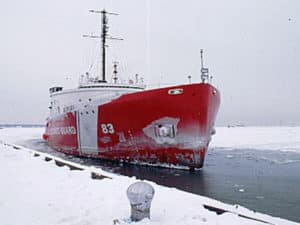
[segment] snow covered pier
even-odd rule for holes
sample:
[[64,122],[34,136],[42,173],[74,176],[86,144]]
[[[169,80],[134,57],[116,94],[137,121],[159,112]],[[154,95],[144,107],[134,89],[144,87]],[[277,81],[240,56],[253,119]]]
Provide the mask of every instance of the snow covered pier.
[[[129,186],[137,181],[136,179],[109,173],[93,167],[87,167],[56,158],[45,161],[47,155],[33,150],[10,144],[8,132],[2,129],[0,133],[0,177],[1,181],[0,190],[0,216],[2,225],[33,224],[115,224],[130,224],[130,206],[125,192]],[[254,212],[238,205],[229,205],[212,199],[157,185],[149,181],[155,190],[155,197],[152,202],[151,219],[145,219],[134,224],[152,225],[165,224],[163,225],[184,224],[280,224],[289,225],[298,223]],[[100,179],[91,179],[91,173],[94,178],[100,176]],[[65,165],[56,162],[63,162]]]

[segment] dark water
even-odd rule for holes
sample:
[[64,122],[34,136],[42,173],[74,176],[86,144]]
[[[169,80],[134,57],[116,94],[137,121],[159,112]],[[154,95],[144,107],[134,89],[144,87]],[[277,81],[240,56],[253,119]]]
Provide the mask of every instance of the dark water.
[[27,147],[52,154],[79,163],[99,167],[107,171],[128,176],[134,176],[139,179],[151,180],[158,184],[177,188],[189,192],[213,198],[227,203],[242,205],[250,209],[275,216],[295,221],[300,222],[300,154],[294,153],[255,150],[247,149],[209,149],[203,169],[192,173],[186,170],[182,170],[113,163],[97,159],[78,158],[59,153],[51,149],[42,140],[31,140],[21,144]]

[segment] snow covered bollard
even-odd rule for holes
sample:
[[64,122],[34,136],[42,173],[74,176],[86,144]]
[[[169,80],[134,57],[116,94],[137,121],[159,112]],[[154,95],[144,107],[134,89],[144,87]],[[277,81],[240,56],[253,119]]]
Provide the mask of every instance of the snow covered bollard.
[[153,187],[149,184],[145,182],[137,182],[135,183],[130,185],[127,190],[127,196],[130,202],[131,206],[131,220],[134,221],[139,221],[145,218],[149,218],[150,220],[150,212],[151,202],[153,198],[155,192]]

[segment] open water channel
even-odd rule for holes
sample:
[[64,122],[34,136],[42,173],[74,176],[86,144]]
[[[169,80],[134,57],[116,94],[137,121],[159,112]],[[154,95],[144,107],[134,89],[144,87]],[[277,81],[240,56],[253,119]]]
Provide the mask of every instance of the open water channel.
[[263,151],[255,149],[209,149],[203,169],[192,173],[187,170],[183,170],[115,163],[97,159],[82,158],[72,157],[55,151],[49,148],[46,143],[41,140],[33,139],[20,144],[26,147],[58,156],[65,159],[86,165],[91,165],[102,168],[103,170],[128,176],[134,176],[139,179],[150,180],[158,184],[176,188],[181,190],[213,198],[231,204],[238,204],[257,211],[279,217],[295,221],[300,223],[300,154],[288,152]]

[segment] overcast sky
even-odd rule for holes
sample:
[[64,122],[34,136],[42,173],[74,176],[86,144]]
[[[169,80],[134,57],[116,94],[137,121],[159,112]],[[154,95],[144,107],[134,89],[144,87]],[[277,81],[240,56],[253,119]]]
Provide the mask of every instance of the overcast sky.
[[200,48],[205,50],[205,66],[209,67],[213,79],[213,83],[221,92],[222,102],[218,118],[218,125],[236,124],[257,125],[300,125],[300,30],[300,0],[193,0],[188,1],[160,0],[87,0],[83,1],[59,0],[44,1],[32,0],[22,1],[12,0],[8,1],[0,0],[0,24],[1,28],[0,55],[0,123],[44,123],[48,113],[49,98],[48,89],[54,85],[62,85],[66,87],[75,87],[80,75],[89,69],[92,63],[96,69],[99,46],[96,41],[82,38],[82,34],[99,34],[100,16],[88,12],[89,9],[100,9],[105,8],[109,11],[116,12],[121,16],[110,17],[110,33],[115,36],[124,38],[123,42],[110,42],[108,66],[110,70],[112,61],[116,60],[120,62],[120,73],[124,80],[138,72],[149,85],[188,83],[187,75],[191,75],[194,82],[200,81]]

